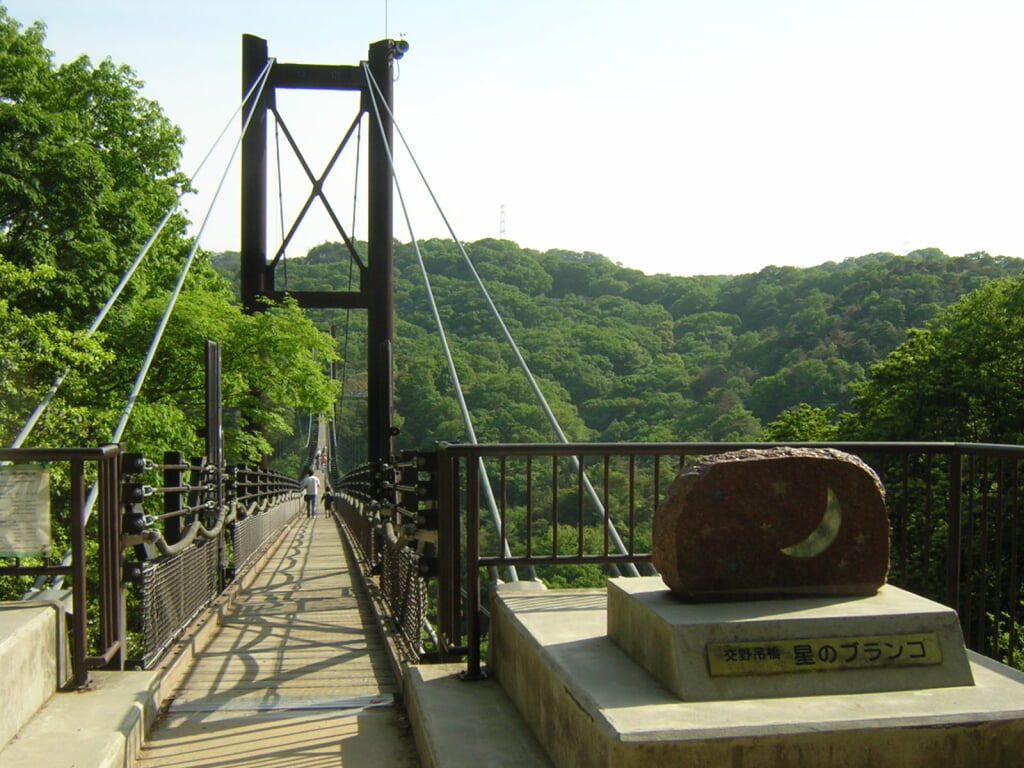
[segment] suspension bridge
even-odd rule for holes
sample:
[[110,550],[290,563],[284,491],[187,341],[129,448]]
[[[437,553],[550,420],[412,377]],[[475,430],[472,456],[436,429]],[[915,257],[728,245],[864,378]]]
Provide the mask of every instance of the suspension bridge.
[[[850,443],[833,446],[863,458],[887,485],[892,533],[891,584],[956,611],[977,684],[946,698],[939,692],[874,694],[871,728],[827,697],[681,704],[605,636],[605,590],[546,591],[537,568],[595,566],[620,579],[657,579],[646,533],[678,470],[697,458],[766,445],[708,443],[590,444],[568,442],[465,250],[460,251],[558,439],[550,444],[480,444],[476,438],[437,306],[429,300],[465,426],[466,441],[425,451],[400,450],[393,409],[392,224],[396,189],[392,66],[409,48],[404,41],[380,40],[360,66],[282,64],[269,57],[266,40],[243,38],[241,298],[248,311],[288,295],[302,306],[367,312],[366,464],[342,468],[333,418],[318,418],[307,462],[334,504],[308,515],[298,479],[260,467],[225,465],[218,343],[206,349],[205,456],[141,456],[120,443],[130,406],[108,444],[95,447],[24,447],[39,410],[0,459],[10,466],[5,492],[24,491],[12,530],[27,549],[0,561],[0,574],[35,579],[25,598],[0,609],[0,650],[6,683],[0,693],[0,763],[67,765],[295,766],[640,765],[668,738],[672,764],[810,765],[845,764],[904,765],[909,754],[969,765],[979,754],[1016,760],[1024,743],[1019,597],[1023,447],[948,443]],[[280,289],[274,275],[302,214],[274,250],[267,247],[267,118],[283,126],[275,95],[279,89],[345,90],[361,96],[358,114],[322,175],[301,161],[312,190],[302,212],[319,198],[327,208],[358,274],[358,287],[332,293]],[[322,195],[325,176],[364,119],[371,125],[368,153],[369,231],[363,254]],[[63,558],[29,559],[32,544],[51,535],[35,522],[53,481],[44,467],[59,467],[70,546]],[[127,403],[138,397],[149,358]],[[826,757],[841,743],[846,757]],[[906,749],[891,746],[909,732]]]

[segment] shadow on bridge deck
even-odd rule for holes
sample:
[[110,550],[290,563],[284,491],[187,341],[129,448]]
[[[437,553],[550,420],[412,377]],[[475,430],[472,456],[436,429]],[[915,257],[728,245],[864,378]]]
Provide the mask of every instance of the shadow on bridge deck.
[[218,631],[176,687],[165,710],[146,739],[137,765],[141,768],[261,766],[328,766],[401,768],[419,766],[413,737],[395,697],[397,687],[365,588],[335,520],[322,516],[312,519],[302,518],[290,529],[259,575],[221,616]]

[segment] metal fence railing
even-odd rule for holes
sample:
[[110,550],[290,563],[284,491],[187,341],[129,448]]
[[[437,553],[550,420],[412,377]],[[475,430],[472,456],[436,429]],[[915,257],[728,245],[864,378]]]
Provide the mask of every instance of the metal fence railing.
[[238,514],[234,523],[232,541],[233,547],[232,564],[232,573],[241,573],[249,566],[253,559],[263,552],[269,543],[284,527],[298,516],[303,510],[300,497],[296,496],[289,500],[280,500],[275,503],[262,505],[251,504],[243,514]]
[[422,640],[426,626],[428,610],[427,584],[424,560],[416,549],[408,545],[416,542],[405,541],[392,522],[394,518],[386,512],[381,515],[381,506],[375,502],[368,502],[342,490],[335,498],[335,507],[344,522],[364,576],[375,580],[379,595],[394,626],[401,653],[406,660],[414,663],[423,660],[427,653]]
[[138,591],[140,604],[141,658],[143,668],[152,668],[175,640],[182,629],[195,619],[203,609],[215,600],[220,591],[220,549],[215,541],[201,541],[176,555],[143,562],[138,581]]
[[404,655],[412,662],[438,657],[438,641],[428,618],[429,611],[428,581],[437,575],[437,508],[433,480],[433,455],[408,451],[390,465],[366,465],[351,471],[335,483],[337,508],[353,543],[365,575],[374,578],[381,598],[393,623]]
[[[9,462],[0,481],[4,488],[5,533],[5,545],[0,552],[0,576],[9,579],[8,590],[28,577],[33,580],[25,591],[25,600],[42,593],[56,596],[69,591],[73,682],[77,687],[87,683],[89,668],[121,668],[125,650],[122,615],[120,542],[121,488],[119,477],[122,447],[113,443],[95,448],[37,449],[0,449],[0,462]],[[29,496],[17,499],[27,481]],[[96,627],[90,642],[89,626]],[[96,515],[89,515],[94,500]],[[93,492],[85,490],[92,482]],[[63,589],[69,579],[70,590]]]
[[129,665],[151,667],[189,625],[299,511],[299,484],[294,478],[245,467],[220,468],[204,459],[183,460],[180,454],[168,453],[160,465],[115,445],[78,449],[0,449],[0,513],[0,587],[8,598],[66,600],[70,620],[73,679],[76,688],[86,684],[90,668],[123,669]]
[[[131,626],[141,634],[134,661],[144,668],[151,668],[203,610],[208,607],[230,582],[248,568],[278,532],[301,512],[299,487],[295,479],[272,472],[241,466],[219,470],[200,457],[184,462],[179,454],[166,454],[162,465],[150,464],[136,455],[129,455],[128,496],[140,503],[128,505],[125,544],[133,545],[136,560],[128,598],[138,609],[130,613]],[[159,486],[144,485],[148,473],[160,473]],[[155,499],[164,499],[158,513]]]
[[[702,456],[770,444],[671,443],[667,444],[440,445],[434,452],[404,454],[391,464],[360,468],[336,484],[340,511],[368,574],[375,576],[390,617],[398,624],[410,660],[466,658],[469,677],[481,673],[487,586],[496,580],[541,579],[551,585],[600,585],[608,573],[651,574],[651,521],[681,466]],[[73,661],[76,683],[85,683],[89,667],[123,668],[130,653],[122,627],[144,636],[138,662],[149,667],[186,626],[301,508],[295,479],[245,468],[217,469],[200,460],[168,456],[157,466],[115,445],[92,449],[0,449],[0,460],[27,469],[46,466],[53,477],[44,494],[58,505],[49,534],[54,545],[68,543],[69,557],[59,561],[52,553],[0,552],[0,578],[35,580],[30,593],[49,580],[70,581]],[[1021,550],[1024,447],[950,443],[838,443],[802,445],[837,448],[860,457],[878,473],[886,488],[891,534],[889,582],[957,608],[968,647],[1018,668],[1024,668]],[[87,483],[95,482],[97,513],[87,528]],[[127,622],[120,612],[127,594]]]
[[[651,520],[681,465],[701,456],[748,448],[769,448],[774,444],[677,443],[671,444],[440,445],[435,455],[436,473],[432,479],[438,506],[438,637],[449,654],[465,654],[470,677],[480,675],[483,603],[487,583],[497,578],[516,578],[522,569],[531,569],[557,585],[561,568],[589,568],[596,580],[609,570],[649,569]],[[835,443],[801,445],[836,448],[860,457],[877,472],[885,484],[891,529],[890,582],[958,609],[968,646],[1017,668],[1024,668],[1021,632],[1023,594],[1020,582],[1021,544],[1021,471],[1024,447],[949,443]]]

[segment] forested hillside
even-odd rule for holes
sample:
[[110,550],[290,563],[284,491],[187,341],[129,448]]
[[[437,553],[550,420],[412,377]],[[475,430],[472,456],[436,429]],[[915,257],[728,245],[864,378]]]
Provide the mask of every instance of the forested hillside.
[[[1024,261],[981,253],[952,258],[933,248],[904,256],[875,254],[805,269],[769,267],[753,275],[684,277],[648,274],[618,266],[598,254],[529,250],[505,240],[485,240],[466,245],[469,257],[570,439],[608,441],[728,441],[761,439],[765,426],[801,403],[838,414],[851,409],[852,384],[864,381],[870,366],[880,362],[906,338],[908,329],[921,327],[962,296],[996,278],[1020,276]],[[480,441],[551,441],[555,438],[462,255],[451,241],[429,240],[419,245]],[[428,448],[437,440],[464,441],[466,437],[442,354],[415,251],[410,244],[396,244],[396,405],[403,434],[398,442],[402,448]],[[299,289],[344,289],[349,283],[348,263],[339,245],[326,244],[278,269],[278,286]],[[364,355],[363,313],[311,312],[322,329],[336,324],[346,357],[347,394],[359,398]],[[213,261],[224,274],[237,278],[237,255],[221,254]],[[363,406],[354,402],[352,416]]]

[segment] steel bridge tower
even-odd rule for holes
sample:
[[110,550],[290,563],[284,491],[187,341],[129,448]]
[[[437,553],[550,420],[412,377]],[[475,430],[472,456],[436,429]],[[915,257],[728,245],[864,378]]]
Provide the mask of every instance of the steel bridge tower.
[[[393,64],[409,47],[404,40],[381,40],[370,45],[366,66],[374,82],[370,83],[362,65],[315,65],[272,62],[262,89],[254,88],[270,62],[266,39],[244,34],[242,64],[243,125],[249,124],[242,141],[241,216],[241,298],[246,312],[258,311],[260,296],[279,301],[290,295],[303,308],[365,309],[367,313],[368,347],[367,359],[368,381],[368,462],[387,462],[393,453],[393,387],[392,352],[394,335],[393,304],[393,188],[389,150],[392,145]],[[322,190],[323,176],[315,181],[306,206],[272,258],[268,262],[267,233],[267,111],[276,112],[276,93],[279,88],[360,92],[360,118],[364,112],[372,116],[368,146],[368,243],[365,263],[332,211],[332,218],[358,270],[359,289],[350,291],[283,291],[275,289],[275,269],[290,238],[315,196],[329,206]],[[352,132],[339,145],[339,153]]]

